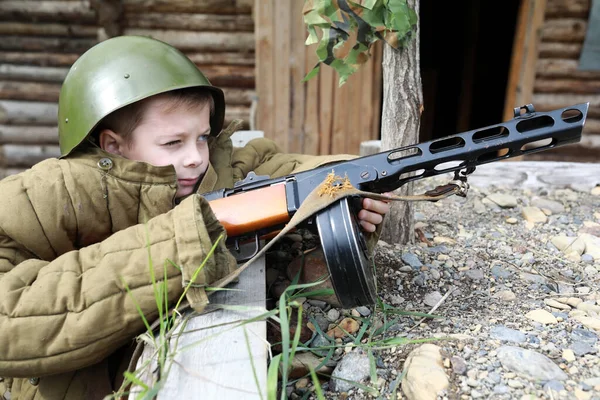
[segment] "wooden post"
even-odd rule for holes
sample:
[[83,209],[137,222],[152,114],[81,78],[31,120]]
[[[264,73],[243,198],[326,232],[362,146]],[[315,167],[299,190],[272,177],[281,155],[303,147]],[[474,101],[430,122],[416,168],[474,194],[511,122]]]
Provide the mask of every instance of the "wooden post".
[[[384,46],[383,66],[384,82],[384,98],[382,120],[382,150],[404,147],[418,142],[421,113],[423,109],[423,97],[420,70],[420,56],[419,52],[420,44],[420,31],[418,22],[414,38],[404,48],[398,51],[388,45]],[[391,209],[384,222],[382,233],[382,239],[390,243],[397,243],[402,244],[412,242],[414,237],[414,226],[413,209],[410,202],[392,202]],[[395,192],[399,194],[407,194],[412,192],[412,183],[408,183]],[[420,0],[408,0],[408,4],[419,15]]]
[[513,108],[532,102],[533,91],[536,69],[536,62],[538,58],[538,48],[541,36],[541,30],[544,20],[544,14],[546,7],[546,0],[521,0],[517,25],[517,29],[513,43],[513,53],[506,93],[506,97],[504,109],[503,120],[509,120],[513,118]]

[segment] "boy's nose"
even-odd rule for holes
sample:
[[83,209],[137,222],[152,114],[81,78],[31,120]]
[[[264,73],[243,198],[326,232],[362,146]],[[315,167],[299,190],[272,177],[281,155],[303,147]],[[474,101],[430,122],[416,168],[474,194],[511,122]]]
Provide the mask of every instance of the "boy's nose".
[[184,161],[184,165],[188,167],[195,167],[200,165],[203,161],[202,153],[198,150],[197,146],[193,145],[195,146],[189,146],[189,147],[186,152]]

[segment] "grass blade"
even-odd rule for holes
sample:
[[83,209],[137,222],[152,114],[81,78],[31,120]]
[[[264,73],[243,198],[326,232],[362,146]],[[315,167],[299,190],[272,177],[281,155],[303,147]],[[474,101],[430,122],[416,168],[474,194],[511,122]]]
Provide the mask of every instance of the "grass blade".
[[253,358],[252,353],[252,351],[248,334],[246,327],[244,326],[243,328],[246,345],[250,359],[250,362],[254,380],[261,400],[263,400],[263,397],[261,388]]
[[310,375],[313,383],[315,387],[315,390],[317,397],[318,400],[325,400],[325,398],[321,387],[320,382],[313,368],[309,366]]
[[278,376],[278,368],[282,358],[281,353],[273,357],[269,365],[267,379],[267,400],[277,400]]

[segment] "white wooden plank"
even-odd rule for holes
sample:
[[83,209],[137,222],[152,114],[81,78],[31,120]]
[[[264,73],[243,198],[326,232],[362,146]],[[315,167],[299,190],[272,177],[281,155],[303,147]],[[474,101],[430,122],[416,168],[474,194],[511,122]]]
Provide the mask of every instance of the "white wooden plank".
[[[228,322],[243,321],[266,312],[265,303],[266,292],[263,257],[258,265],[254,265],[242,273],[238,284],[232,286],[240,292],[225,291],[214,294],[210,299],[212,304],[238,305],[256,309],[243,311],[219,310],[192,318],[186,328],[187,334],[182,335],[178,344],[179,349],[192,345],[188,350],[182,351],[174,358],[178,364],[173,366],[163,388],[159,394],[158,399],[193,398],[201,393],[201,397],[207,399],[255,399],[266,398],[267,357],[268,345],[266,338],[266,321],[253,322],[242,327],[238,324],[222,326]],[[253,370],[256,371],[256,382]]]
[[254,130],[241,130],[234,133],[231,137],[232,142],[234,147],[242,147],[246,145],[250,140],[257,138],[264,138],[264,131]]
[[[220,292],[210,295],[211,307],[224,304],[244,307],[242,311],[218,310],[191,317],[184,329],[185,333],[179,337],[176,348],[172,339],[172,349],[175,353],[174,360],[159,392],[157,399],[196,398],[225,400],[232,399],[266,399],[267,359],[269,345],[266,339],[266,321],[258,321],[243,325],[226,323],[246,320],[266,312],[265,262],[263,256],[240,275],[239,282],[229,287],[237,290]],[[155,351],[147,344],[143,355],[137,363],[139,369],[152,355]],[[147,369],[143,381],[151,386],[153,378],[151,371],[155,370],[156,362],[153,367]],[[128,397],[134,400],[135,392]]]

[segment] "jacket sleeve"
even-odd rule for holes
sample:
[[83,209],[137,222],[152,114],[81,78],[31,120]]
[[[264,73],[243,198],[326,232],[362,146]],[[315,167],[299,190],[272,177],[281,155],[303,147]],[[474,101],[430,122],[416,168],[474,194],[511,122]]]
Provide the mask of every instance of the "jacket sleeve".
[[[150,320],[158,316],[158,312],[151,275],[161,282],[165,275],[169,302],[175,301],[183,294],[182,279],[188,281],[207,255],[213,244],[224,231],[205,200],[199,196],[191,196],[171,211],[153,218],[145,224],[135,225],[115,233],[99,243],[65,253],[50,261],[31,257],[35,255],[27,245],[17,240],[10,234],[16,227],[6,226],[5,219],[0,220],[0,376],[20,377],[43,376],[75,370],[100,361],[145,329],[137,308]],[[213,282],[229,272],[231,257],[222,239],[215,254],[206,265],[195,282],[200,286]],[[43,238],[43,230],[32,207],[28,204],[20,208],[23,230]],[[42,243],[36,247],[43,249],[46,244]]]
[[324,165],[354,158],[357,156],[345,154],[317,156],[282,152],[275,142],[269,139],[264,138],[252,139],[245,147],[234,149],[232,163],[234,176],[236,180],[243,179],[250,171],[254,171],[258,175],[267,175],[273,178],[318,167]]

